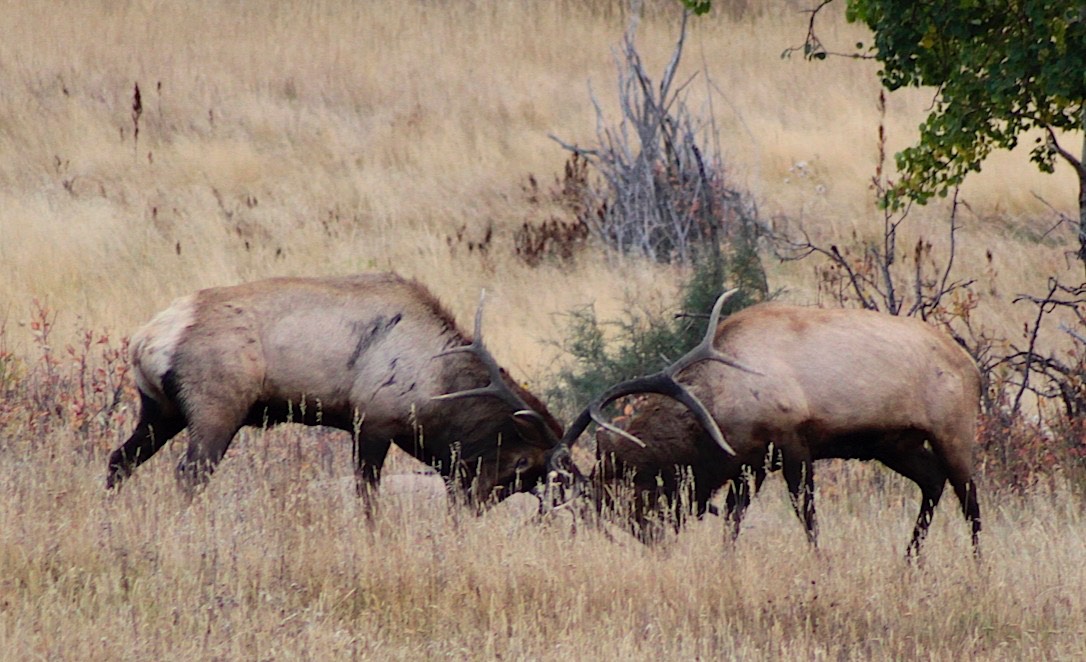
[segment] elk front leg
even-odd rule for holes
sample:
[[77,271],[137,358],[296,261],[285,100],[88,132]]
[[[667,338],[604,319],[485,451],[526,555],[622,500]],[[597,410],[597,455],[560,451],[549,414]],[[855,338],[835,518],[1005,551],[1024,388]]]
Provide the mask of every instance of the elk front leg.
[[367,520],[373,522],[376,515],[376,498],[383,465],[391,445],[391,440],[380,440],[361,438],[357,438],[354,445],[355,479],[357,495],[362,499],[365,513]]
[[754,469],[746,466],[740,476],[732,480],[725,502],[725,515],[727,520],[731,525],[732,530],[731,539],[736,540],[739,534],[741,522],[753,496],[759,491],[766,475],[765,468]]
[[804,525],[809,543],[813,546],[817,546],[817,527],[814,498],[813,465],[809,457],[790,457],[786,455],[782,461],[782,469],[791,497],[794,510],[801,521]]

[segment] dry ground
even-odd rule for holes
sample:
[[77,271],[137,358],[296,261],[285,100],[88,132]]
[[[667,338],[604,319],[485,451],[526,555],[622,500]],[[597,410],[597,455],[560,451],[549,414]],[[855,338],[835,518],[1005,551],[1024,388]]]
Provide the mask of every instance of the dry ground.
[[[23,3],[0,0],[0,360],[0,366],[32,366],[39,349],[30,320],[35,298],[58,313],[51,341],[58,355],[88,327],[117,339],[176,296],[201,287],[276,275],[392,269],[425,281],[466,325],[483,286],[492,293],[486,332],[495,355],[533,389],[545,386],[564,322],[557,313],[590,302],[605,316],[616,315],[630,292],[652,306],[672,301],[681,274],[674,268],[586,252],[571,264],[524,265],[513,256],[512,231],[552,211],[530,205],[523,189],[531,174],[548,187],[566,158],[548,132],[582,144],[595,136],[589,84],[606,109],[615,107],[613,50],[628,22],[618,3],[520,0],[269,3]],[[375,531],[360,524],[342,447],[290,430],[244,436],[205,494],[186,507],[173,487],[170,457],[155,458],[118,497],[103,493],[104,452],[126,435],[130,410],[86,439],[60,427],[41,433],[31,405],[0,424],[0,659],[417,659],[420,655],[460,658],[902,658],[1081,659],[1086,657],[1086,535],[1080,503],[1060,479],[1021,498],[998,499],[984,486],[984,561],[975,565],[952,499],[937,514],[923,566],[909,566],[901,558],[915,512],[915,487],[871,469],[825,469],[819,495],[824,545],[810,551],[777,483],[769,483],[737,545],[725,548],[718,520],[704,521],[659,550],[557,523],[546,527],[527,521],[524,502],[502,505],[479,519],[462,515],[430,496],[390,494]],[[868,186],[875,165],[878,85],[870,62],[781,60],[780,52],[803,39],[805,2],[782,0],[700,19],[692,25],[685,68],[706,70],[716,89],[710,96],[735,186],[751,191],[767,221],[800,223],[817,238],[840,243],[881,230]],[[1031,312],[1010,302],[1018,292],[1038,292],[1050,275],[1076,282],[1082,271],[1066,259],[1072,235],[1039,199],[1070,213],[1076,192],[1070,174],[1039,175],[1021,153],[996,155],[965,189],[959,274],[982,279],[982,322],[999,334],[1014,337]],[[637,39],[650,71],[661,72],[674,38],[677,2],[649,2]],[[910,143],[930,101],[930,91],[892,94],[886,120],[892,150]],[[770,285],[792,301],[817,302],[812,264],[778,264],[767,256]],[[945,250],[947,208],[937,205],[913,212],[909,243],[921,235]],[[866,35],[828,19],[822,38],[843,48]],[[467,249],[490,229],[495,237],[485,253]],[[408,474],[418,467],[401,457],[393,468]],[[142,92],[138,122],[133,112],[134,85]],[[691,94],[706,96],[702,77]]]

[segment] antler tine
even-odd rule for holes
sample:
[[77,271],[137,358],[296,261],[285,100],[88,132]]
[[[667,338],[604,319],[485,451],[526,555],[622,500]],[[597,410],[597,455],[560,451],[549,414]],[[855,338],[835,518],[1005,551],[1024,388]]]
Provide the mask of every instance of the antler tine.
[[572,446],[591,422],[644,447],[645,443],[631,434],[606,421],[602,411],[603,407],[620,397],[637,393],[651,392],[667,396],[685,405],[722,450],[732,455],[736,454],[733,448],[727,443],[721,430],[704,405],[693,393],[675,379],[677,374],[696,363],[707,360],[714,360],[738,369],[755,374],[759,373],[729,358],[714,348],[713,343],[723,306],[738,290],[732,289],[719,296],[712,309],[706,334],[698,345],[670,366],[655,374],[626,381],[614,386],[592,402],[568,429],[561,442],[567,448]]
[[716,361],[737,369],[754,374],[761,374],[727,357],[713,347],[716,331],[724,304],[739,290],[733,289],[720,295],[716,301],[710,316],[708,327],[705,335],[698,345],[667,368],[663,372],[673,377],[683,370],[696,363],[707,360]]
[[602,408],[606,403],[602,403],[595,401],[589,406],[590,415],[593,421],[601,427],[615,434],[633,442],[643,448],[647,445],[636,436],[607,421],[603,415]]
[[490,382],[487,386],[434,396],[433,400],[451,400],[471,397],[490,396],[499,398],[517,410],[532,410],[529,406],[509,388],[502,376],[502,370],[486,347],[482,335],[482,321],[486,292],[484,288],[481,292],[479,304],[476,312],[474,326],[474,335],[471,343],[451,348],[438,354],[434,358],[442,357],[457,353],[470,353],[476,356],[487,369]]
[[474,320],[474,331],[472,343],[451,348],[436,355],[434,358],[442,357],[456,353],[469,352],[479,354],[480,349],[486,357],[490,356],[488,352],[483,345],[481,327],[486,294],[485,288],[481,289],[479,305],[478,305]]
[[622,396],[639,393],[656,393],[674,399],[687,407],[699,423],[723,450],[732,455],[736,454],[733,448],[727,443],[721,430],[703,403],[690,391],[665,371],[644,377],[632,379],[614,386],[590,404],[588,410],[592,420],[602,427],[636,443],[645,448],[645,443],[628,432],[620,429],[604,420],[601,408]]

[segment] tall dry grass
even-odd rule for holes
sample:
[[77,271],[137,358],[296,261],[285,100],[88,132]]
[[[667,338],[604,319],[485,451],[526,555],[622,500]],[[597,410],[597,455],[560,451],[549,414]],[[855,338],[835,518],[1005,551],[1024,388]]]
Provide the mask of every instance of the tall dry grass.
[[[393,269],[426,282],[461,320],[469,320],[481,286],[492,292],[485,332],[497,357],[539,391],[564,325],[554,314],[593,301],[602,317],[618,314],[629,292],[651,307],[673,299],[680,273],[669,267],[584,253],[574,263],[529,267],[514,258],[512,230],[553,210],[531,204],[523,188],[531,174],[547,187],[566,157],[548,133],[579,143],[596,135],[588,83],[605,109],[615,106],[613,52],[629,17],[617,4],[537,1],[232,3],[190,5],[133,0],[129,2],[0,3],[0,385],[49,382],[34,301],[57,313],[49,342],[58,366],[91,328],[113,343],[174,297],[197,288],[267,276]],[[1060,478],[1008,501],[985,485],[984,563],[969,560],[967,535],[952,502],[939,509],[922,567],[900,560],[916,507],[913,486],[862,468],[819,486],[823,545],[809,551],[779,485],[769,484],[737,545],[725,548],[719,522],[706,520],[658,551],[570,527],[533,525],[513,503],[477,519],[448,511],[441,500],[389,494],[376,532],[363,527],[343,479],[349,473],[343,443],[291,430],[243,435],[206,493],[186,507],[172,486],[172,445],[114,499],[102,492],[103,452],[121,441],[133,422],[131,391],[109,416],[79,410],[85,392],[22,394],[0,406],[0,659],[416,658],[420,655],[466,658],[918,657],[1081,658],[1086,654],[1082,508]],[[697,20],[688,39],[686,70],[707,70],[715,90],[696,78],[690,93],[710,99],[735,184],[754,193],[765,220],[800,223],[817,238],[835,243],[872,235],[882,226],[867,186],[875,167],[878,86],[871,63],[781,61],[779,53],[804,35],[802,2],[782,2]],[[1073,178],[1039,175],[1021,154],[1000,154],[968,183],[959,261],[962,275],[984,277],[983,321],[997,332],[1012,337],[1031,313],[1009,303],[1015,292],[1038,292],[1047,276],[1078,273],[1065,259],[1072,233],[1058,229],[1040,197],[1066,212],[1074,207]],[[649,2],[637,39],[650,71],[660,71],[671,52],[677,18],[673,2]],[[886,121],[892,150],[912,141],[930,95],[914,92],[891,95]],[[812,266],[768,261],[770,285],[792,300],[815,300]],[[915,210],[910,231],[945,247],[946,208]],[[866,36],[840,22],[824,25],[823,40],[849,44]],[[136,84],[142,92],[137,141],[132,106]],[[62,424],[44,425],[46,405],[60,408]],[[418,468],[398,457],[394,473]]]
[[325,440],[332,463],[321,466],[314,436],[295,429],[243,434],[206,491],[187,506],[172,482],[173,449],[150,461],[118,496],[103,491],[101,456],[77,452],[78,440],[66,431],[42,436],[14,434],[0,450],[0,569],[0,659],[410,659],[445,657],[460,659],[1080,659],[1086,651],[1085,522],[1066,485],[1007,502],[982,493],[985,522],[983,561],[973,562],[965,523],[950,498],[937,512],[922,565],[902,559],[916,507],[916,489],[895,476],[860,466],[820,483],[821,546],[810,550],[778,477],[767,483],[735,545],[725,545],[721,521],[710,517],[659,548],[645,548],[614,529],[613,540],[582,526],[574,535],[567,519],[543,526],[530,520],[534,499],[522,494],[477,518],[449,509],[441,494],[394,476],[384,484],[379,519],[371,530],[350,487],[347,440]]

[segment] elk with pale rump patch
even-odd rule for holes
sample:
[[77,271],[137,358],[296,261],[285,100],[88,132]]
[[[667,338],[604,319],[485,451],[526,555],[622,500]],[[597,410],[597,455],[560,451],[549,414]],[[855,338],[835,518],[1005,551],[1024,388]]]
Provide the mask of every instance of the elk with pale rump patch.
[[[973,471],[976,419],[979,411],[980,374],[973,360],[953,339],[920,321],[861,310],[830,310],[770,304],[755,305],[718,322],[721,308],[731,291],[718,298],[705,338],[695,350],[660,374],[615,385],[583,411],[549,459],[552,470],[578,473],[569,463],[569,448],[593,419],[606,428],[597,435],[597,460],[590,482],[599,509],[613,504],[620,482],[631,478],[635,502],[625,504],[631,528],[644,539],[652,537],[651,519],[670,509],[681,527],[680,491],[685,477],[691,481],[693,503],[698,516],[710,510],[710,499],[719,488],[727,485],[726,510],[737,536],[744,512],[769,470],[782,469],[796,511],[812,544],[817,540],[812,461],[829,458],[876,460],[916,483],[921,491],[921,505],[907,553],[918,553],[947,480],[952,486],[971,529],[973,547],[976,552],[981,523]],[[714,440],[717,435],[670,402],[649,396],[621,431],[603,420],[602,407],[620,397],[645,392],[644,382],[680,381],[705,404],[726,440],[726,447]]]
[[512,380],[487,351],[481,336],[482,301],[476,314],[474,338],[470,343],[458,329],[452,317],[422,285],[387,272],[344,277],[271,279],[236,286],[207,289],[177,300],[132,337],[132,359],[141,401],[140,419],[134,432],[108,459],[107,487],[114,488],[185,427],[190,441],[176,472],[181,485],[190,490],[206,481],[243,425],[259,426],[287,422],[329,426],[353,433],[356,483],[370,513],[370,501],[391,443],[438,470],[450,486],[479,506],[533,487],[544,474],[546,453],[558,443],[562,429],[540,401]]

